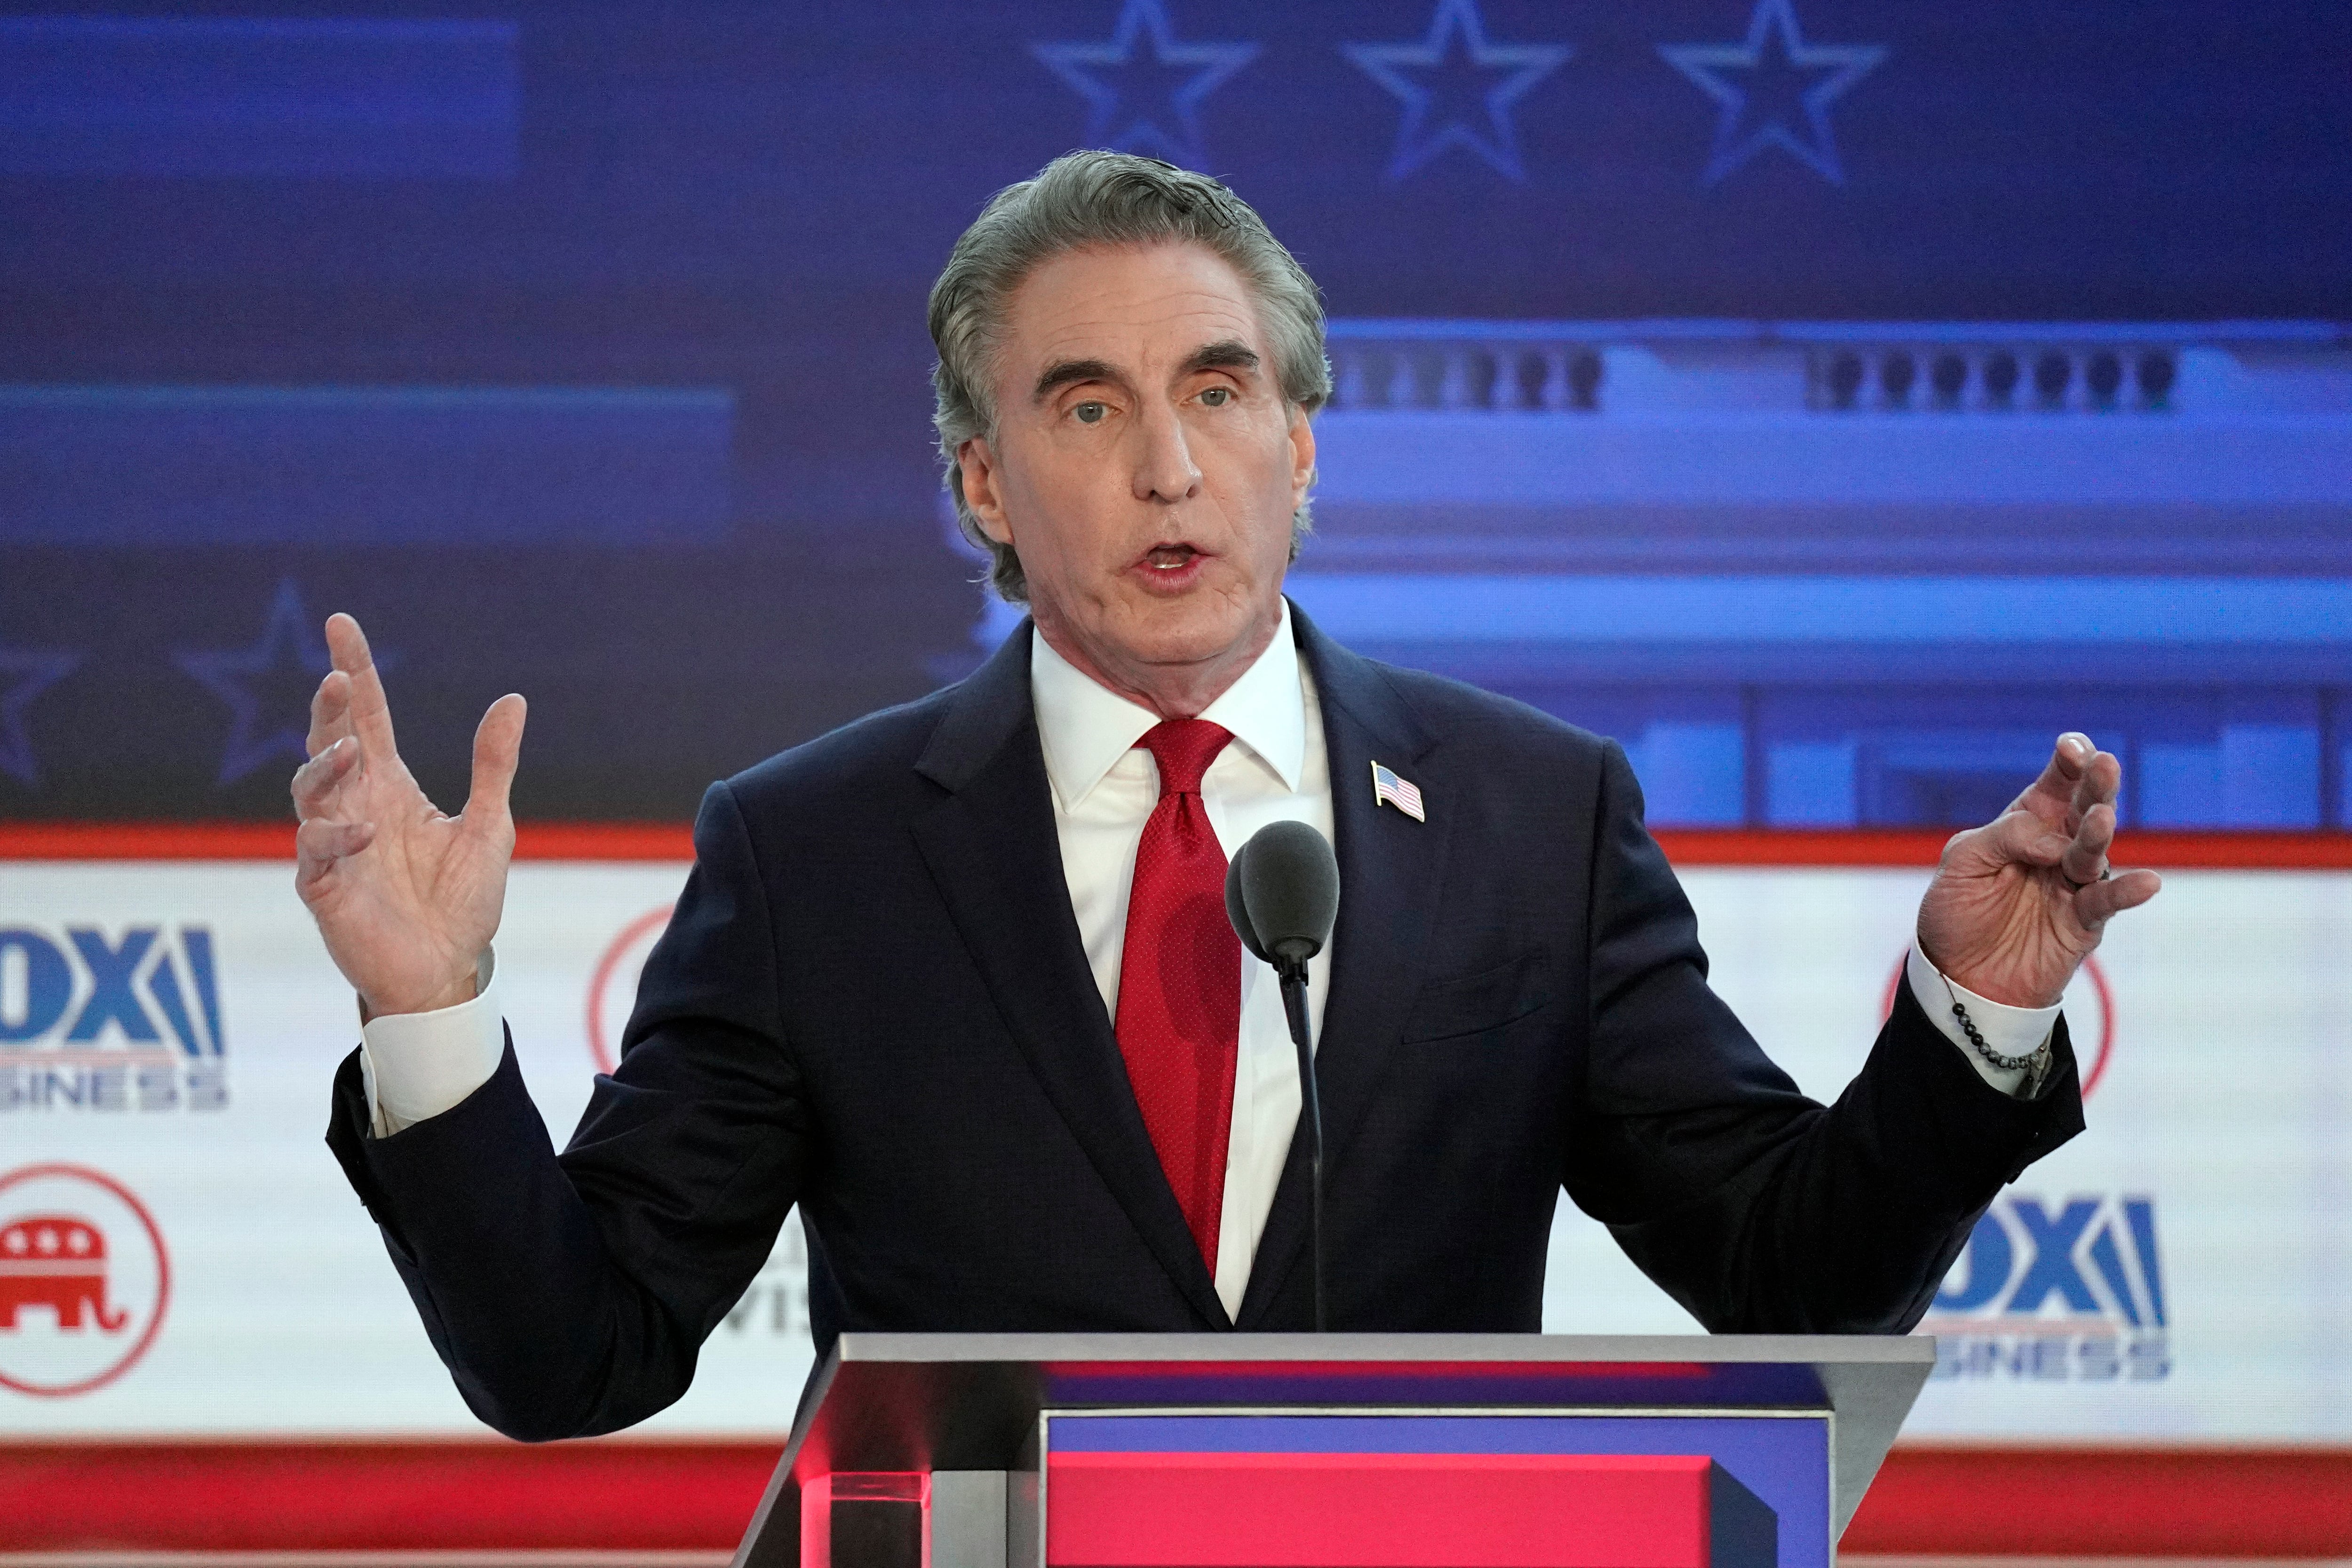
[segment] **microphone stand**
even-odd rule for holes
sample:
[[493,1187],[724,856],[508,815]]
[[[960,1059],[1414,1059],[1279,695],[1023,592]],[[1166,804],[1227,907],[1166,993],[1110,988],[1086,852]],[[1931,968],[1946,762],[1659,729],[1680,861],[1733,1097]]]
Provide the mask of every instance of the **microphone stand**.
[[1307,964],[1304,958],[1281,958],[1276,964],[1285,1012],[1297,1054],[1302,1101],[1301,1121],[1307,1132],[1311,1180],[1310,1236],[1313,1289],[1313,1324],[1318,1334],[1327,1331],[1322,1230],[1324,1149],[1318,1092],[1313,1061],[1308,1004]]

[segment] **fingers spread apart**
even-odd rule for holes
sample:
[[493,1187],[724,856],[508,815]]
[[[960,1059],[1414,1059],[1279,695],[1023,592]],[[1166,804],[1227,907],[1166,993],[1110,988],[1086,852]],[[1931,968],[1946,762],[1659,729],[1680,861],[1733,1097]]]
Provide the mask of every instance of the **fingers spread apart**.
[[306,740],[306,751],[314,757],[352,731],[350,721],[350,677],[341,670],[331,670],[320,683],[311,700],[310,727]]
[[2047,823],[2029,810],[2020,808],[2010,811],[1972,836],[1992,864],[2019,863],[2037,867],[2058,865],[2071,846],[2066,836],[2053,830]]
[[2059,864],[2063,873],[2073,884],[2096,883],[2107,871],[2107,854],[2115,837],[2116,823],[2114,805],[2102,801],[2088,807],[2072,840],[2068,844]]
[[2111,817],[2119,795],[2121,773],[2120,760],[2112,752],[2098,750],[2089,758],[2074,785],[2070,804],[2073,817],[2078,827],[2096,807],[2106,806]]
[[468,820],[502,825],[508,816],[510,787],[519,764],[520,748],[527,714],[527,704],[520,695],[509,692],[493,703],[479,724],[475,740],[470,792],[465,814]]
[[2095,750],[2086,736],[2071,731],[2059,737],[2050,760],[2042,773],[2011,809],[2026,805],[2033,796],[2063,803],[2069,802]]
[[294,774],[290,790],[298,817],[306,821],[330,810],[337,788],[353,773],[362,752],[357,738],[347,735],[320,751]]
[[297,885],[306,888],[326,875],[341,860],[361,853],[372,843],[376,830],[372,823],[340,822],[323,818],[313,818],[302,823],[297,832],[298,868]]
[[348,678],[350,723],[353,731],[380,757],[391,757],[396,751],[386,695],[363,632],[352,616],[340,612],[329,617],[324,627],[335,670]]
[[2012,809],[2037,809],[2050,818],[2064,813],[2066,831],[2073,831],[2094,805],[2115,803],[2120,788],[2120,761],[2111,752],[2098,750],[2085,734],[2072,731],[2058,738],[2050,761],[2035,782],[2013,803]]
[[2074,894],[2074,916],[2085,927],[2095,931],[2118,912],[2147,903],[2161,889],[2161,878],[2153,870],[2143,868],[2116,873],[2108,879],[2090,882]]

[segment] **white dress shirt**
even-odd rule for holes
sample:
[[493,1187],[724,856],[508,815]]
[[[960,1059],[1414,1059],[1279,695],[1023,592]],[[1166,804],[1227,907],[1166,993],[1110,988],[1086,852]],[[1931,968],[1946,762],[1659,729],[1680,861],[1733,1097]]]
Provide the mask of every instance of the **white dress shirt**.
[[[1038,637],[1033,639],[1032,686],[1065,872],[1080,934],[1108,1015],[1114,1020],[1133,867],[1143,826],[1160,798],[1156,763],[1138,743],[1160,716],[1097,685]],[[1335,826],[1328,763],[1310,676],[1297,656],[1286,601],[1281,626],[1261,658],[1200,715],[1234,736],[1202,775],[1202,800],[1227,858],[1261,828],[1280,819],[1305,821],[1331,839]],[[1244,955],[1239,1039],[1215,1286],[1229,1315],[1237,1317],[1301,1105],[1296,1058],[1273,968]],[[1318,1039],[1333,950],[1330,943],[1309,963],[1309,1016]]]
[[[1157,765],[1137,743],[1159,716],[1093,682],[1036,637],[1032,645],[1032,689],[1063,864],[1080,936],[1108,1016],[1115,1020],[1130,881],[1143,826],[1159,801]],[[1335,805],[1313,678],[1298,658],[1286,602],[1281,626],[1263,655],[1201,715],[1234,735],[1202,777],[1202,803],[1228,858],[1262,826],[1280,819],[1301,820],[1333,837]],[[1236,1074],[1215,1287],[1228,1314],[1237,1316],[1301,1104],[1294,1055],[1273,969],[1244,955]],[[374,1135],[388,1136],[458,1104],[494,1074],[504,1050],[504,1022],[494,994],[495,960],[484,954],[476,999],[432,1013],[378,1016],[362,1024],[362,1066]],[[2012,1095],[2025,1089],[2030,1068],[1996,1068],[1971,1047],[1949,1008],[1961,1002],[1990,1047],[2006,1057],[2031,1055],[2048,1038],[2059,1009],[2008,1007],[1951,984],[1913,945],[1907,963],[1907,982],[1930,1019],[1990,1085]],[[1328,987],[1332,946],[1309,963],[1310,1014],[1318,1040]]]

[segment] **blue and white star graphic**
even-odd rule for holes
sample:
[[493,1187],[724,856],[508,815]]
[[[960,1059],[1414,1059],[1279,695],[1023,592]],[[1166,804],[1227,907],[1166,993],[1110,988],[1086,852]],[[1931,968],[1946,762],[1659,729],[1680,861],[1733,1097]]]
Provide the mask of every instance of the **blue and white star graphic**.
[[1808,45],[1801,36],[1791,0],[1758,0],[1743,44],[1659,46],[1666,61],[1721,105],[1714,146],[1702,183],[1717,184],[1769,147],[1778,146],[1833,184],[1843,184],[1844,174],[1828,116],[1828,106],[1884,61],[1889,51],[1880,45]]
[[1451,146],[1464,147],[1515,183],[1527,179],[1510,112],[1518,99],[1574,55],[1567,44],[1494,44],[1486,39],[1475,0],[1439,0],[1427,34],[1419,43],[1342,44],[1341,54],[1406,106],[1386,175],[1391,183],[1408,177]]
[[34,700],[77,668],[83,659],[81,654],[52,649],[0,647],[0,770],[28,786],[38,787],[41,778],[27,727],[28,711]]
[[1202,100],[1259,54],[1255,42],[1177,43],[1162,0],[1125,0],[1108,43],[1034,43],[1029,47],[1034,57],[1089,103],[1087,142],[1096,147],[1154,155],[1188,168],[1201,168],[1207,160],[1198,115]]
[[[229,707],[231,722],[217,784],[226,787],[274,760],[298,763],[306,759],[310,696],[332,665],[320,626],[306,612],[299,590],[290,578],[280,581],[258,639],[247,648],[173,652],[173,662]],[[379,669],[389,668],[396,657],[379,649],[373,658]]]

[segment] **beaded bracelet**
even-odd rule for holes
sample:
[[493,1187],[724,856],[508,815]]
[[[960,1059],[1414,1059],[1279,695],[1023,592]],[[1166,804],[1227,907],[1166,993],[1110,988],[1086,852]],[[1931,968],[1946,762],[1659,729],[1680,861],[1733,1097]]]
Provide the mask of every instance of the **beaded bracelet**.
[[2028,1070],[2046,1058],[2049,1048],[2046,1041],[2030,1053],[2014,1057],[2004,1056],[1991,1048],[1977,1028],[1963,1005],[1955,998],[1950,1009],[1975,1050],[1992,1066],[2004,1070]]

